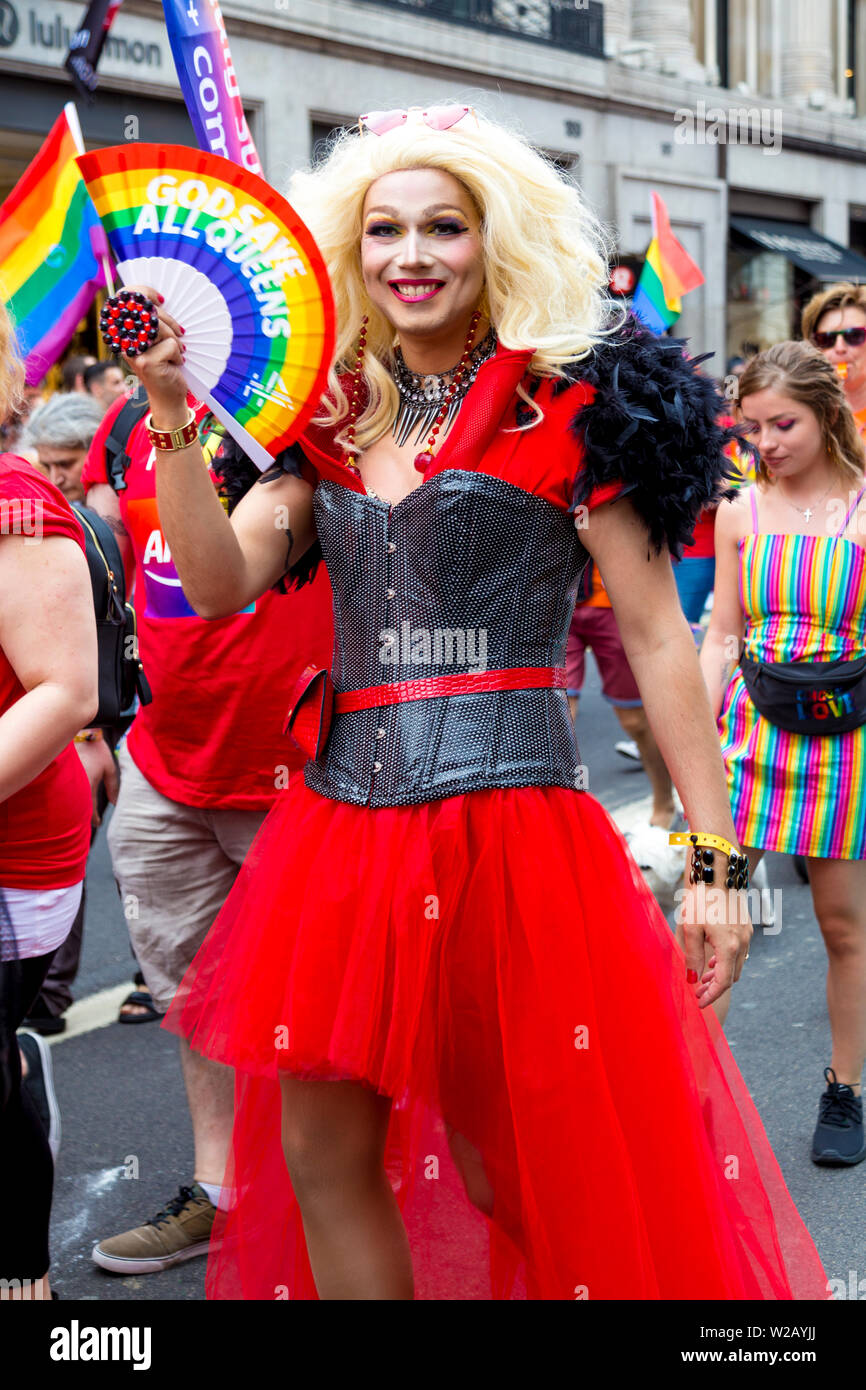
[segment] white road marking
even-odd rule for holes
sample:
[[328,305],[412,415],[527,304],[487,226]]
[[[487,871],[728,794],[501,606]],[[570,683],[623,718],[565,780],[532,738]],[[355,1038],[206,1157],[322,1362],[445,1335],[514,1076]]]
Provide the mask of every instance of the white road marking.
[[73,1003],[65,1015],[67,1027],[64,1033],[46,1037],[45,1041],[54,1046],[69,1039],[109,1025],[117,1021],[119,1007],[128,994],[137,987],[128,981],[122,984],[110,987],[86,997]]

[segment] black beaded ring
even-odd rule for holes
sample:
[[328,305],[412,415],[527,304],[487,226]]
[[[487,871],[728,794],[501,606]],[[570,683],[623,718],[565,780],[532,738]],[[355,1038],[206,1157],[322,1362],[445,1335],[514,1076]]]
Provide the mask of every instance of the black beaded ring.
[[[714,881],[714,851],[710,849],[701,850],[699,845],[693,843],[692,858],[690,872],[690,883],[695,884],[701,882],[712,885]],[[732,851],[727,857],[726,889],[747,889],[749,885],[749,862],[747,856],[738,854]]]
[[104,342],[111,352],[133,358],[147,350],[157,339],[159,328],[158,314],[155,304],[138,291],[121,291],[106,300],[100,314],[99,329]]

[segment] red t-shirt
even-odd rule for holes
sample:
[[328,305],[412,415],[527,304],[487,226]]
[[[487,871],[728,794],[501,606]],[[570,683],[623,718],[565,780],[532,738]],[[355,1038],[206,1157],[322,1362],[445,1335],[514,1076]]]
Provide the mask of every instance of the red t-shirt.
[[715,520],[717,508],[713,507],[702,510],[694,526],[694,543],[683,550],[683,558],[709,558],[714,557],[714,534]]
[[[133,432],[127,447],[131,460],[124,489],[118,493],[121,518],[130,536],[135,558],[135,606],[138,622],[140,655],[153,695],[152,703],[140,707],[127,738],[130,756],[155,789],[176,802],[198,807],[266,809],[287,780],[285,772],[299,772],[307,758],[282,731],[297,677],[309,662],[330,668],[333,642],[330,585],[323,565],[312,583],[285,595],[269,592],[240,614],[211,622],[198,617],[186,599],[158,519],[153,452],[141,421]],[[85,489],[107,481],[104,444],[109,431],[126,398],[121,398],[108,412],[93,441],[82,476]]]
[[[68,746],[29,784],[0,803],[0,886],[36,890],[71,886],[83,880],[90,843],[91,801],[88,780],[73,744]],[[83,532],[61,492],[26,461],[10,454],[1,454],[0,465],[0,545],[4,531],[36,536],[62,536],[72,539],[84,550]],[[0,646],[0,717],[27,693]]]

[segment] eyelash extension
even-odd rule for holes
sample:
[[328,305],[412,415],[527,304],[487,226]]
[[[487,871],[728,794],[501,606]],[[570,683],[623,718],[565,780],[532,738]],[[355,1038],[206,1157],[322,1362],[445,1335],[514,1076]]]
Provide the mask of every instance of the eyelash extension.
[[[446,235],[454,235],[463,233],[467,230],[465,226],[453,220],[431,222],[430,228],[444,230]],[[381,222],[370,224],[366,229],[366,235],[377,235],[383,231],[400,230],[398,224]]]

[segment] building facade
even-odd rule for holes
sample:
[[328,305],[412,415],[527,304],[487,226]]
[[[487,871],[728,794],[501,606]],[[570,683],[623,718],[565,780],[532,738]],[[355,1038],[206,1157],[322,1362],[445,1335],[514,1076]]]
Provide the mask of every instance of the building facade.
[[[823,281],[847,275],[866,280],[866,0],[461,0],[224,0],[222,7],[244,104],[267,176],[280,189],[333,127],[354,122],[360,111],[461,100],[518,125],[574,178],[606,225],[628,271],[638,266],[650,238],[650,190],[664,197],[674,230],[704,271],[706,284],[686,298],[679,328],[697,351],[714,350],[717,362],[792,333],[797,302]],[[72,89],[63,67],[70,33],[81,20],[85,0],[0,0],[0,198],[15,183]],[[192,142],[158,0],[124,0],[100,66],[100,86],[93,106],[78,106],[89,146],[132,140]]]

